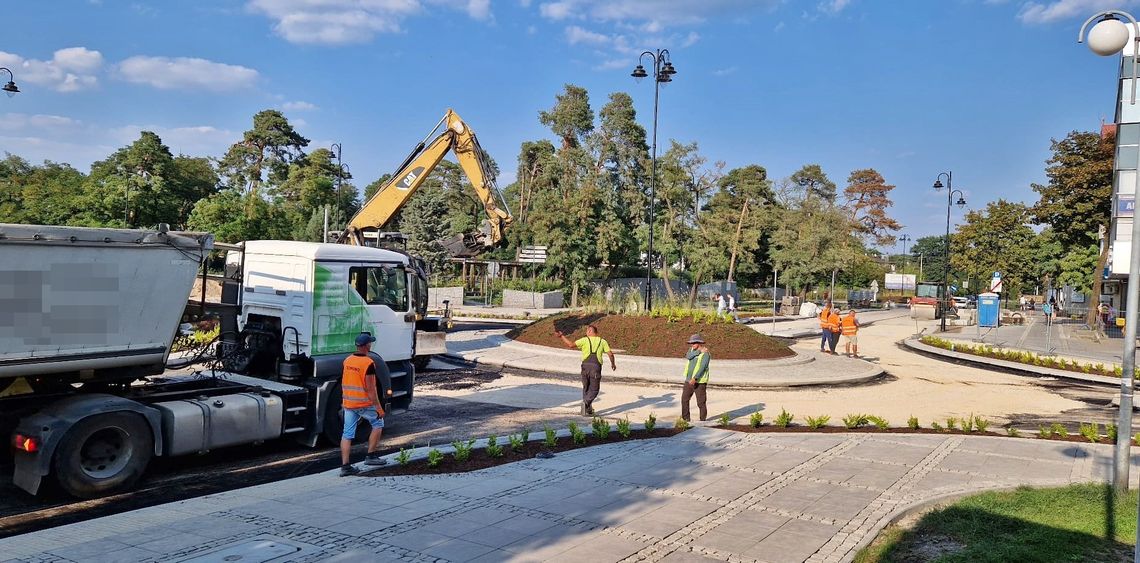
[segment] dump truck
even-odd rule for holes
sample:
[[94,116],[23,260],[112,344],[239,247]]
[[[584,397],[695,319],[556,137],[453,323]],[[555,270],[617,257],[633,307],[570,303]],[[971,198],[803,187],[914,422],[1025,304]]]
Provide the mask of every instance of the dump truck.
[[[217,244],[208,233],[173,232],[163,225],[154,231],[0,224],[0,431],[11,438],[15,485],[34,495],[49,477],[73,497],[92,498],[127,490],[141,477],[152,458],[193,454],[287,437],[312,447],[322,438],[338,442],[343,420],[339,384],[343,359],[355,351],[354,338],[363,331],[377,337],[372,354],[386,408],[407,408],[413,399],[417,350],[417,311],[426,306],[426,279],[408,254],[365,246],[287,241],[250,241],[234,245]],[[187,298],[211,251],[226,250],[222,300],[212,308],[221,318],[222,332],[212,351],[214,369],[170,371],[171,349],[187,308]]]

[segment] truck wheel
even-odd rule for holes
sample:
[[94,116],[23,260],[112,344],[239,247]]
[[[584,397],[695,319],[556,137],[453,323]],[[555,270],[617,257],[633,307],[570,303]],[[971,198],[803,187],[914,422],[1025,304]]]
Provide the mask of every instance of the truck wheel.
[[431,360],[431,356],[415,356],[413,359],[413,364],[416,372],[422,372],[426,370]]
[[120,412],[93,416],[82,420],[70,429],[55,452],[54,461],[56,480],[65,491],[78,498],[95,498],[129,489],[142,475],[154,452],[154,441],[151,430],[145,421],[137,414]]
[[340,386],[336,384],[330,394],[328,406],[324,414],[323,430],[322,433],[326,440],[332,445],[339,445],[343,430],[343,425],[342,394]]

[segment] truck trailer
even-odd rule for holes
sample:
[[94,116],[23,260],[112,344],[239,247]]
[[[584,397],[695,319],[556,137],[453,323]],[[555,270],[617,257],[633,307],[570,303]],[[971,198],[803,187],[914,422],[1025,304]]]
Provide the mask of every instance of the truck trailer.
[[[251,241],[234,245],[216,244],[210,234],[153,230],[128,230],[0,224],[0,432],[11,437],[15,485],[35,495],[48,477],[73,497],[92,498],[127,490],[141,477],[152,457],[190,454],[287,437],[312,447],[323,437],[336,444],[343,426],[339,383],[343,359],[355,351],[354,338],[363,331],[377,337],[372,354],[385,409],[409,407],[414,395],[414,358],[439,351],[443,340],[417,329],[427,289],[425,277],[408,254],[363,246],[285,241]],[[212,310],[222,311],[222,333],[211,349],[218,359],[213,370],[170,372],[167,367],[193,282],[215,246],[228,249],[221,303]]]

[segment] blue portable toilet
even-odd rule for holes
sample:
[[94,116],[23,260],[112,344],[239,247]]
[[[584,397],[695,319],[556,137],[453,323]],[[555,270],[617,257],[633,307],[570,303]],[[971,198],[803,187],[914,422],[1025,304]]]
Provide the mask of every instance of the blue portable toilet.
[[999,326],[1000,316],[1000,299],[998,294],[994,293],[981,293],[977,298],[978,323],[979,327],[984,327],[991,328]]

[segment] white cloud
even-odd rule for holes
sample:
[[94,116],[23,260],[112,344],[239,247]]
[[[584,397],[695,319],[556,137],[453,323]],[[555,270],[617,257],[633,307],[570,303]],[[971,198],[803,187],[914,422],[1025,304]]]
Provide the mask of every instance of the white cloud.
[[81,47],[70,47],[55,51],[51,60],[26,59],[19,55],[0,51],[0,65],[13,71],[13,80],[19,85],[24,82],[48,87],[60,92],[72,92],[96,86],[98,82],[96,74],[102,66],[103,58],[100,52]]
[[275,21],[273,28],[275,33],[291,43],[336,45],[368,42],[377,34],[401,32],[402,21],[409,17],[425,13],[424,4],[463,11],[471,18],[480,21],[493,21],[490,0],[391,0],[249,0],[246,9],[266,16]]
[[607,45],[611,43],[613,39],[607,35],[590,31],[578,26],[568,26],[565,31],[567,42],[571,45],[583,44],[598,45]]
[[738,67],[734,66],[730,66],[730,67],[719,69],[712,71],[712,75],[720,77],[721,76],[726,76],[737,72]]
[[289,101],[291,102],[286,102],[281,105],[282,109],[289,111],[312,111],[318,109],[317,105],[303,101]]
[[136,141],[142,131],[151,131],[158,135],[174,155],[184,154],[191,156],[222,156],[231,144],[241,139],[241,133],[206,125],[188,126],[135,125],[131,124],[110,129],[108,133],[108,141],[118,148]]
[[843,11],[846,7],[850,5],[851,0],[826,0],[822,2],[821,1],[818,7],[819,11],[826,13],[830,15],[835,15]]
[[700,37],[698,33],[690,31],[681,44],[682,47],[689,47],[695,44],[699,41]]
[[12,132],[47,130],[74,132],[82,128],[82,122],[65,116],[38,114],[6,113],[0,119],[0,131]]
[[542,17],[553,20],[580,19],[621,24],[651,26],[645,29],[653,33],[663,30],[668,26],[690,25],[704,22],[708,19],[722,14],[737,15],[744,11],[769,10],[779,6],[784,0],[673,0],[650,2],[643,0],[555,0],[543,2],[539,5],[539,12]]
[[569,1],[561,1],[557,2],[550,2],[544,3],[539,7],[540,13],[543,17],[554,20],[562,20],[568,18],[573,12],[574,3]]
[[786,26],[785,22],[784,21],[780,21],[774,28],[773,30],[774,32],[778,32],[785,28]]
[[1086,18],[1101,10],[1122,8],[1127,6],[1140,4],[1135,0],[1057,0],[1047,3],[1029,2],[1023,5],[1017,17],[1022,23],[1035,24],[1042,24],[1067,19],[1081,19]]
[[162,89],[185,89],[217,91],[227,91],[248,88],[254,85],[259,75],[257,71],[246,67],[215,62],[203,59],[182,57],[174,58],[163,57],[133,56],[119,63],[118,70],[120,75],[129,82],[145,84]]

